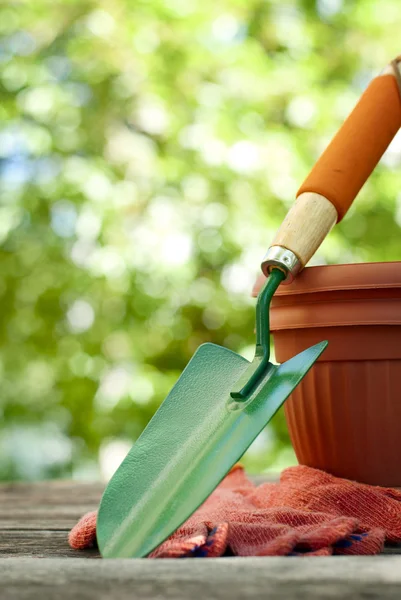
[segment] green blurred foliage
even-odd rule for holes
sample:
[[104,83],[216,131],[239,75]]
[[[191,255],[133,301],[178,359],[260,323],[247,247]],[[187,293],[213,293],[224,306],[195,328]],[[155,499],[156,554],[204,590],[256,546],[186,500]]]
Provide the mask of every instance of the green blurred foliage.
[[[251,356],[253,343],[254,301],[249,297],[262,255],[294,198],[297,188],[371,78],[400,51],[401,14],[398,0],[161,0],[37,1],[0,4],[0,290],[1,388],[0,478],[95,477],[110,470],[137,437],[199,344],[210,340]],[[335,229],[315,256],[314,264],[400,259],[401,189],[401,138],[397,136],[344,222]],[[254,444],[244,460],[252,470],[278,469],[294,460],[282,413]]]

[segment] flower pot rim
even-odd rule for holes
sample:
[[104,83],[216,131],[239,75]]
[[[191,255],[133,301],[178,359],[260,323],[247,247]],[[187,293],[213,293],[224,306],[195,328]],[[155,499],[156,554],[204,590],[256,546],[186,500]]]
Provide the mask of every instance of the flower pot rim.
[[[281,285],[274,296],[284,296],[325,292],[340,290],[383,289],[401,288],[401,261],[394,261],[390,262],[374,262],[341,264],[306,267],[290,285]],[[257,296],[266,278],[262,274],[257,280],[252,291],[252,296]]]

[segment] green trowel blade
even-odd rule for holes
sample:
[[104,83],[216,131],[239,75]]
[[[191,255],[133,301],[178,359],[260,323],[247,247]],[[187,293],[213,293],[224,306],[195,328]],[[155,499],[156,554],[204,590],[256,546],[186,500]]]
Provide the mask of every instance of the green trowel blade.
[[193,356],[178,381],[112,478],[103,496],[98,514],[97,535],[99,549],[104,557],[145,557],[170,535],[201,505],[266,425],[305,375],[326,347],[327,342],[321,342],[279,366],[270,363],[255,389],[245,401],[238,401],[230,395],[233,385],[250,365],[249,361],[234,352],[213,344],[203,344]]

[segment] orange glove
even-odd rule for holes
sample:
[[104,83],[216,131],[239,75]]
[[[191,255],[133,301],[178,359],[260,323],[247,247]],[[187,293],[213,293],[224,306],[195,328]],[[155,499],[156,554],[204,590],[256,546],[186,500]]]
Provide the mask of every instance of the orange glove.
[[[337,478],[321,471],[304,466],[290,467],[284,471],[278,483],[267,483],[257,486],[250,482],[240,466],[236,466],[227,476],[205,502],[173,535],[150,554],[150,558],[197,557],[215,557],[224,555],[251,556],[356,554],[375,554],[381,552],[385,540],[392,542],[401,542],[401,493],[396,490],[371,486]],[[69,542],[72,548],[81,549],[96,545],[96,511],[84,516],[69,534]]]

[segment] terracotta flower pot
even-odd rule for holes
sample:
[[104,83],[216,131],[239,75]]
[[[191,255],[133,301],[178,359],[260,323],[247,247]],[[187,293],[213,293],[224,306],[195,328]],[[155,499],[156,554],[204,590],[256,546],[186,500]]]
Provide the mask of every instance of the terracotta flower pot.
[[[381,486],[401,486],[401,262],[339,265],[306,268],[291,285],[280,287],[273,301],[271,312],[271,329],[273,333],[277,361],[282,363],[309,346],[326,339],[330,343],[318,361],[284,405],[291,439],[299,462],[347,478]],[[255,296],[264,278],[259,278],[254,290]]]

